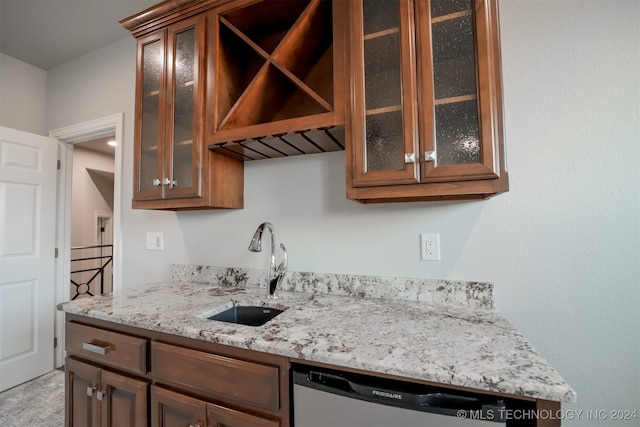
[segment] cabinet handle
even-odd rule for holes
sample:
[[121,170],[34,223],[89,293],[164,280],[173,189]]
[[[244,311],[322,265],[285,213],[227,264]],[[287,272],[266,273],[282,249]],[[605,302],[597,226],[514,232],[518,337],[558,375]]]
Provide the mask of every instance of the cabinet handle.
[[96,395],[97,399],[101,401],[106,397],[106,392],[104,391],[98,391]]
[[93,396],[93,394],[96,389],[96,387],[87,387],[87,396]]
[[415,153],[405,153],[405,164],[413,163],[417,162],[416,161]]
[[177,186],[177,180],[171,180],[168,178],[164,178],[162,182],[163,185],[169,185],[172,187]]
[[425,162],[432,161],[436,162],[436,152],[434,151],[425,151]]
[[201,427],[201,425],[199,424],[189,424],[189,427]]
[[152,185],[156,186],[160,186],[161,184],[161,180],[157,178],[155,178],[154,180],[153,178]]
[[85,350],[98,354],[102,355],[106,355],[110,350],[110,346],[108,345],[104,346],[93,344],[89,342],[84,342],[82,346],[84,350]]

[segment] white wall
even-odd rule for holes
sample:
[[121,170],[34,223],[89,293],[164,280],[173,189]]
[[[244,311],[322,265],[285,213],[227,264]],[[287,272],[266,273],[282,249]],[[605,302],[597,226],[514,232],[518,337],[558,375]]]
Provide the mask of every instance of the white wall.
[[96,245],[96,231],[95,212],[112,213],[112,208],[108,201],[104,199],[86,168],[114,173],[114,156],[76,146],[73,151],[72,208],[71,246],[83,246]]
[[0,52],[0,125],[40,135],[47,135],[45,127],[45,105],[44,101],[46,84],[46,71],[16,59]]
[[[123,278],[125,287],[166,278],[168,263],[228,265],[259,268],[266,264],[266,255],[249,253],[246,248],[257,225],[267,219],[275,225],[279,240],[287,244],[291,270],[494,281],[497,306],[578,392],[579,403],[564,408],[590,410],[639,409],[640,395],[640,196],[640,80],[640,3],[634,0],[598,1],[562,0],[501,0],[506,135],[512,191],[488,201],[421,203],[363,206],[345,199],[344,153],[247,163],[246,168],[245,209],[237,211],[166,213],[131,210],[133,106],[135,42],[127,39],[48,72],[47,130],[122,111],[126,114],[124,158]],[[442,262],[420,262],[418,236],[422,232],[437,232],[441,234]],[[164,231],[165,252],[153,252],[144,250],[145,231]],[[637,425],[633,422],[590,420],[583,418],[563,425]]]

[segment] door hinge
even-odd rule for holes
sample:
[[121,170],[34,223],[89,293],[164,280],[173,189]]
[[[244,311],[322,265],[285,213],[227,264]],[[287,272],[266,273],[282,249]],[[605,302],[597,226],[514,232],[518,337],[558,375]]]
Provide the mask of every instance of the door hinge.
[[58,248],[55,248],[54,254],[54,258],[58,258],[59,253]]
[[57,160],[57,170],[60,170],[61,168],[61,160]]
[[57,348],[58,344],[58,340],[57,337],[54,337],[54,348]]

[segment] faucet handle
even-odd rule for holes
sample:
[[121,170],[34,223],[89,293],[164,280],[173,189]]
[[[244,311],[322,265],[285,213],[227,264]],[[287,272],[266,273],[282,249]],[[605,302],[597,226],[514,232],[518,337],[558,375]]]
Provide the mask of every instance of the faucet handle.
[[288,257],[284,244],[280,243],[280,248],[282,249],[283,253],[283,258],[281,262],[279,264],[276,270],[279,275],[283,275],[287,271]]

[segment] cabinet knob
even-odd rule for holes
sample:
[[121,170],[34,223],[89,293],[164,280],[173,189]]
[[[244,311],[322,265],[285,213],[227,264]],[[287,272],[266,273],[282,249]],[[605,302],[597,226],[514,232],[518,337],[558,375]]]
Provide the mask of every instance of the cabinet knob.
[[153,178],[152,184],[155,186],[160,186],[161,184],[161,180],[157,178],[155,178],[154,180]]
[[168,178],[164,178],[162,182],[162,185],[169,185],[172,187],[177,186],[177,180],[171,180]]
[[416,162],[416,158],[415,153],[405,153],[405,163],[407,164]]
[[96,389],[96,387],[90,387],[92,386],[88,387],[87,388],[87,396],[93,396],[93,394]]
[[98,391],[96,394],[97,399],[101,401],[106,397],[106,392],[104,391]]
[[425,151],[425,162],[432,161],[436,162],[436,152],[434,151]]

